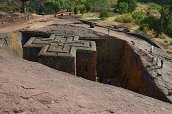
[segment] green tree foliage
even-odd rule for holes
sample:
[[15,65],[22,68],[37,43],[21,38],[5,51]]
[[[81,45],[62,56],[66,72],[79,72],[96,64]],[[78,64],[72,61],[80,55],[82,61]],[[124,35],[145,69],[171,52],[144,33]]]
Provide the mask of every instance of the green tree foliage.
[[164,32],[170,33],[172,36],[172,0],[171,3],[168,5],[162,7],[161,15],[160,19],[163,20],[161,21],[165,23],[166,31]]
[[136,23],[140,25],[140,23],[144,20],[146,16],[145,12],[141,11],[136,11],[132,13],[132,16]]
[[128,4],[128,12],[130,12],[134,11],[137,5],[137,0],[118,0],[117,4],[116,11],[118,11],[120,4],[120,3],[124,3]]
[[172,0],[138,0],[139,2],[152,3],[161,4],[159,5],[166,4],[166,5]]
[[74,14],[78,14],[79,8],[78,10],[78,6],[75,6],[74,9]]
[[103,19],[108,17],[109,16],[108,12],[110,8],[110,0],[98,0],[98,4],[100,4],[96,6],[97,10],[100,11],[100,18]]
[[109,16],[108,11],[108,9],[102,9],[100,12],[100,18],[103,20]]
[[145,27],[149,29],[150,30],[154,31],[157,37],[158,35],[159,37],[159,33],[160,35],[163,31],[161,27],[161,23],[159,18],[154,16],[150,16],[146,17],[143,21],[142,20],[141,27],[145,28]]
[[56,17],[57,12],[61,9],[59,8],[63,8],[61,7],[63,2],[60,0],[47,0],[45,4],[45,6],[51,9],[54,13],[54,17]]
[[0,0],[0,11],[10,12],[21,11],[21,5],[22,5],[20,0]]
[[118,7],[117,12],[121,13],[121,14],[129,12],[128,11],[128,4],[125,2],[120,2]]
[[86,11],[86,8],[84,4],[82,5],[80,5],[79,9],[81,14],[83,15]]
[[171,18],[168,25],[167,32],[171,37],[172,35],[172,18]]
[[146,27],[150,30],[154,31],[156,35],[156,37],[160,37],[158,36],[165,32],[169,31],[169,25],[171,25],[172,13],[172,3],[167,5],[162,4],[161,6],[160,17],[157,16],[156,18],[156,16],[148,15],[149,16],[145,18],[141,23],[141,29],[142,29]]
[[155,10],[160,11],[161,9],[161,5],[159,5],[155,3],[148,3],[149,9],[147,10]]
[[100,15],[99,15],[101,19],[103,19],[107,17],[108,17],[108,12],[111,6],[111,1],[114,1],[112,0],[86,0],[82,2],[85,6],[85,8],[87,12],[90,11],[99,11],[100,13]]

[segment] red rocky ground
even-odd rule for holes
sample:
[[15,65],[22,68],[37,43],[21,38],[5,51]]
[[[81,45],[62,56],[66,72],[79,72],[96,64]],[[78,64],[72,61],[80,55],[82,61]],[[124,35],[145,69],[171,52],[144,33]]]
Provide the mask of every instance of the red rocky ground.
[[11,114],[15,113],[28,114],[92,114],[108,114],[112,113],[121,114],[127,113],[134,114],[144,114],[148,113],[155,114],[172,114],[172,105],[155,99],[151,98],[120,88],[112,86],[102,84],[75,77],[69,74],[54,70],[38,63],[31,62],[14,57],[1,50],[0,53],[0,114]]

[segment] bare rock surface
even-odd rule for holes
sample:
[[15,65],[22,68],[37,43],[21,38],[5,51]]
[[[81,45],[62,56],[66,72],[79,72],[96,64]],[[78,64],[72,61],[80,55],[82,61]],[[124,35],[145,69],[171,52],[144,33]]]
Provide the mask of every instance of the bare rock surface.
[[109,114],[113,113],[120,114],[128,113],[137,114],[144,114],[148,113],[155,114],[172,114],[172,105],[155,99],[132,92],[124,89],[113,86],[106,85],[90,81],[80,78],[75,77],[69,74],[54,70],[38,63],[31,62],[10,56],[9,54],[4,51],[0,50],[0,104],[0,114],[11,114],[15,113],[28,114],[86,114],[94,113],[92,114]]

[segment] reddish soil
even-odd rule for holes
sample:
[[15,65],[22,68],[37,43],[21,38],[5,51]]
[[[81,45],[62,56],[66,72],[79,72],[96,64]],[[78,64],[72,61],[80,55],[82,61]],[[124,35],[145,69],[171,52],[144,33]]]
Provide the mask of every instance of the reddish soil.
[[28,27],[34,23],[35,22],[36,22],[40,21],[44,19],[49,19],[49,18],[53,16],[51,15],[44,15],[42,16],[38,15],[40,16],[36,15],[32,17],[32,19],[20,22],[8,24],[4,24],[2,25],[1,23],[0,28],[0,33],[6,32],[10,32],[18,30],[24,28]]

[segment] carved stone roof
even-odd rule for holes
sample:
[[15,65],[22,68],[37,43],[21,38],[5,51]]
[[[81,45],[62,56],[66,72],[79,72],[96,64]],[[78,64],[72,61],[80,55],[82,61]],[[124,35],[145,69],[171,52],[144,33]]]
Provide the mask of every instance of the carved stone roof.
[[26,48],[42,48],[39,54],[39,56],[60,56],[71,57],[75,57],[76,55],[76,51],[78,50],[95,51],[96,51],[96,45],[94,41],[81,40],[80,41],[78,36],[62,36],[53,34],[48,38],[34,37],[30,38],[30,40],[23,46]]

